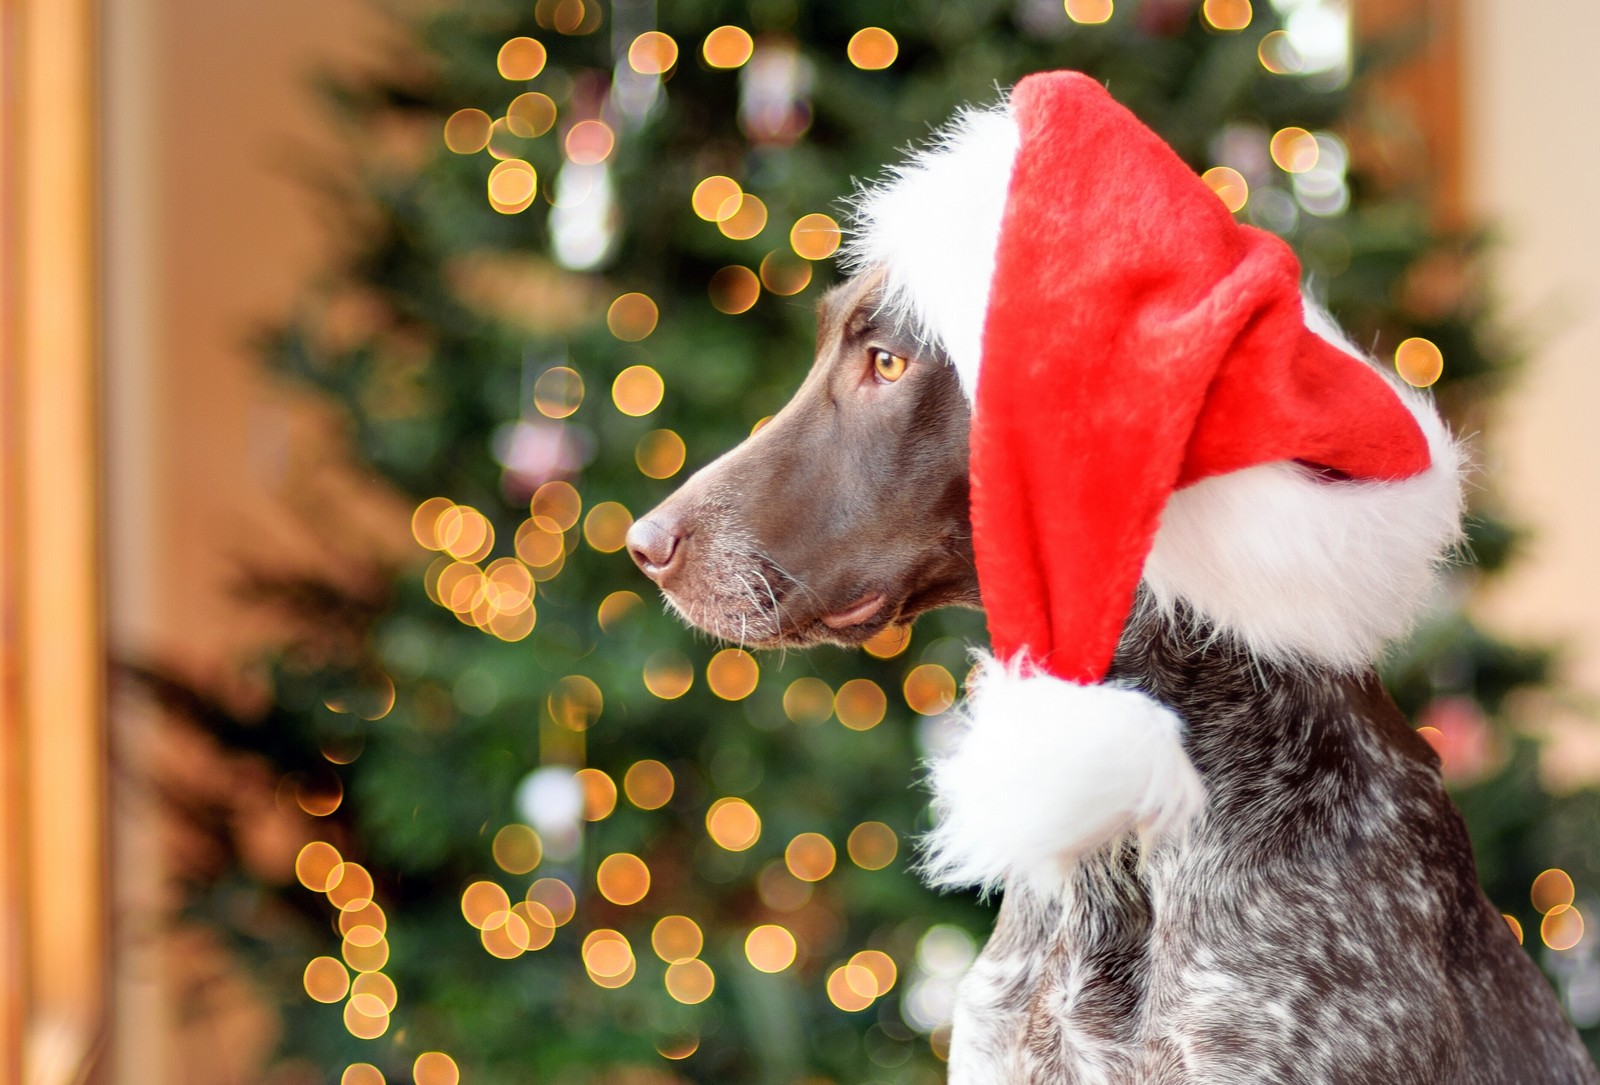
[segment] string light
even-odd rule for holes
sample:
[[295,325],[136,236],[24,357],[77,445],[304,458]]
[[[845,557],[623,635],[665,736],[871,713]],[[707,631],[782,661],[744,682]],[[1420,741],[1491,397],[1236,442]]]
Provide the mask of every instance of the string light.
[[562,481],[553,481],[542,485],[536,490],[530,502],[530,514],[533,520],[546,531],[557,533],[566,531],[577,523],[582,506],[582,500],[576,489],[569,483]]
[[937,664],[922,664],[909,672],[903,684],[903,693],[908,706],[920,715],[929,716],[938,715],[951,707],[956,697],[956,684],[954,678],[946,668]]
[[576,906],[576,898],[572,890],[565,882],[555,878],[541,878],[534,882],[526,892],[526,900],[530,905],[537,904],[544,908],[556,926],[562,926],[571,921],[575,914]]
[[624,590],[613,592],[606,596],[597,609],[597,621],[602,631],[608,633],[614,632],[632,615],[642,611],[644,604],[642,598],[632,591]]
[[826,837],[814,832],[806,832],[798,835],[791,840],[785,851],[785,863],[787,868],[796,879],[806,882],[819,882],[833,872],[836,864],[836,851],[833,845]]
[[528,92],[517,96],[507,108],[505,120],[507,129],[514,135],[523,138],[536,138],[543,135],[553,127],[558,114],[556,105],[550,97],[540,92]]
[[355,1063],[346,1067],[340,1078],[340,1085],[386,1085],[386,1080],[380,1070],[375,1066],[369,1063]]
[[885,659],[893,658],[903,653],[911,642],[911,626],[889,626],[875,634],[861,646],[870,655],[876,658]]
[[1097,25],[1107,23],[1113,15],[1114,6],[1112,0],[1065,0],[1065,11],[1069,18],[1076,23],[1087,25]]
[[524,81],[533,79],[542,71],[547,61],[547,50],[538,40],[521,35],[506,41],[498,51],[496,64],[499,74],[507,80]]
[[725,70],[739,68],[749,61],[753,53],[754,43],[749,32],[737,26],[725,25],[712,30],[705,38],[702,47],[702,54],[709,67]]
[[1432,386],[1442,375],[1444,360],[1441,350],[1430,340],[1419,336],[1403,340],[1397,347],[1395,353],[1395,367],[1397,372],[1407,383],[1419,388]]
[[641,417],[654,411],[660,404],[664,395],[664,383],[659,373],[649,365],[637,364],[625,368],[613,382],[612,393],[613,402],[621,413],[635,417]]
[[609,817],[615,810],[617,799],[617,788],[611,777],[602,771],[594,768],[584,768],[573,775],[581,789],[584,801],[582,815],[585,821],[597,822]]
[[1576,894],[1574,882],[1567,872],[1559,868],[1552,868],[1542,872],[1534,879],[1530,892],[1530,899],[1536,910],[1542,914],[1546,914],[1559,907],[1573,905]]
[[770,974],[784,971],[794,963],[798,949],[795,937],[787,928],[776,924],[765,924],[752,929],[745,939],[744,948],[746,957],[750,964],[759,971]]
[[671,964],[696,958],[703,948],[704,938],[700,927],[693,919],[681,915],[668,915],[659,920],[652,929],[651,940],[653,950],[663,962]]
[[1245,205],[1249,195],[1249,187],[1244,177],[1238,171],[1226,166],[1219,166],[1206,170],[1200,178],[1216,193],[1230,212],[1238,213]]
[[893,829],[881,822],[869,821],[857,825],[848,836],[846,847],[851,860],[859,867],[866,870],[878,870],[885,867],[894,860],[898,851],[898,838]]
[[738,203],[732,214],[716,219],[719,230],[727,237],[734,240],[749,240],[760,234],[765,227],[768,220],[768,212],[765,203],[753,194],[745,193],[739,197]]
[[350,986],[349,972],[341,961],[327,956],[318,956],[308,963],[303,975],[303,986],[308,996],[317,1002],[328,1004],[337,1002],[344,998]]
[[847,46],[847,56],[853,66],[865,70],[882,70],[892,65],[898,56],[898,43],[892,34],[880,27],[868,27],[855,32]]
[[674,962],[667,967],[664,979],[666,990],[673,999],[687,1005],[695,1005],[704,1002],[713,992],[715,985],[715,977],[711,968],[702,960],[695,958]]
[[446,1053],[435,1051],[421,1053],[415,1060],[412,1071],[415,1085],[459,1085],[460,1076],[459,1069],[454,1059]]
[[826,259],[836,252],[842,240],[842,232],[837,222],[826,214],[812,213],[803,216],[794,223],[789,235],[790,245],[796,254],[809,261]]
[[736,852],[747,850],[757,842],[761,833],[761,819],[752,806],[742,798],[729,797],[718,800],[711,805],[706,816],[707,832],[715,843],[726,850]]
[[470,154],[484,150],[488,145],[492,132],[493,119],[481,109],[469,108],[456,111],[446,120],[443,131],[443,138],[447,148],[455,154]]
[[539,865],[543,854],[542,843],[537,833],[527,825],[513,824],[502,827],[496,834],[491,845],[493,857],[500,868],[510,874],[521,875],[529,873]]
[[598,865],[596,876],[597,886],[602,896],[614,904],[625,906],[636,904],[648,894],[652,882],[648,866],[637,856],[630,853],[617,853],[608,856]]
[[749,653],[737,648],[729,648],[717,652],[708,663],[706,671],[708,686],[716,696],[729,701],[737,701],[749,696],[757,687],[759,680],[759,666]]
[[835,700],[834,690],[824,681],[814,677],[801,677],[790,683],[783,696],[783,708],[786,716],[794,723],[804,725],[813,725],[825,722],[833,715]]
[[679,50],[676,41],[666,33],[652,30],[641,34],[630,44],[627,55],[630,67],[637,73],[645,75],[664,75],[676,64]]
[[801,292],[810,284],[813,275],[811,264],[783,250],[773,250],[764,257],[759,268],[759,277],[762,285],[771,292],[780,296],[792,296]]
[[1253,12],[1250,0],[1204,0],[1202,7],[1203,18],[1211,28],[1221,31],[1238,31],[1247,28],[1252,20]]
[[601,120],[590,119],[577,122],[568,131],[564,144],[567,156],[572,162],[581,165],[597,165],[609,158],[615,146],[616,138],[611,127]]
[[839,689],[834,699],[834,713],[842,724],[851,730],[862,731],[873,728],[883,720],[887,709],[887,699],[881,688],[870,679],[859,678],[847,681]]
[[636,342],[647,338],[656,328],[659,317],[659,310],[654,300],[647,294],[636,292],[621,294],[609,306],[606,319],[608,328],[615,337],[626,342]]
[[760,295],[760,281],[756,273],[743,266],[731,265],[720,269],[712,275],[708,285],[708,291],[713,307],[727,315],[736,315],[746,312],[755,305]]
[[699,217],[707,221],[722,222],[733,216],[740,208],[744,194],[739,184],[731,178],[723,175],[713,175],[705,178],[696,185],[691,197],[692,208]]
[[546,707],[552,719],[559,725],[571,731],[585,731],[600,717],[603,710],[604,698],[599,686],[591,679],[583,675],[568,675],[557,681],[547,696]]
[[665,805],[671,798],[675,789],[675,781],[671,770],[659,761],[648,759],[635,762],[624,774],[624,792],[632,804],[643,810],[655,810]]
[[544,416],[553,419],[562,419],[570,416],[578,410],[583,401],[585,390],[583,378],[576,370],[566,366],[554,366],[543,371],[534,383],[534,407]]
[[673,477],[681,470],[686,458],[686,447],[682,437],[672,429],[659,429],[648,432],[639,439],[635,449],[635,462],[642,474],[654,479],[665,479]]
[[663,700],[674,700],[684,695],[692,686],[694,678],[694,668],[688,659],[676,651],[664,650],[654,654],[647,659],[643,671],[644,684],[651,694]]
[[1279,130],[1270,138],[1269,151],[1274,163],[1287,173],[1305,173],[1317,165],[1320,151],[1316,138],[1305,129],[1291,126]]

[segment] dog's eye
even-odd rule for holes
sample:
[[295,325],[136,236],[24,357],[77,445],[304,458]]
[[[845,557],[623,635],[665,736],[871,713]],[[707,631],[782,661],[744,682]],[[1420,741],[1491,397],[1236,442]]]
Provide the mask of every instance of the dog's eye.
[[870,352],[876,377],[885,382],[893,382],[898,380],[904,373],[907,367],[907,361],[905,357],[893,354],[880,348],[875,348]]

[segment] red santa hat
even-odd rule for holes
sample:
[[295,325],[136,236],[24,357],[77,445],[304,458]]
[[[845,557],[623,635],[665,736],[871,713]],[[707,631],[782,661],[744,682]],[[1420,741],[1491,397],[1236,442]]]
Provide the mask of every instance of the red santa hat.
[[1000,109],[966,114],[861,201],[854,261],[884,269],[887,307],[951,356],[974,407],[971,454],[974,549],[994,654],[983,666],[965,705],[968,729],[932,772],[939,823],[929,841],[929,869],[937,882],[1054,889],[1076,859],[1134,833],[1153,845],[1188,824],[1203,808],[1203,787],[1182,746],[1182,720],[1142,691],[1102,684],[1142,578],[1159,607],[1185,611],[1264,658],[1350,669],[1365,666],[1428,597],[1438,562],[1459,536],[1461,456],[1427,400],[1387,379],[1301,301],[1298,262],[1281,238],[1237,223],[1215,194],[1154,134],[1085,75],[1062,71],[1026,77]]

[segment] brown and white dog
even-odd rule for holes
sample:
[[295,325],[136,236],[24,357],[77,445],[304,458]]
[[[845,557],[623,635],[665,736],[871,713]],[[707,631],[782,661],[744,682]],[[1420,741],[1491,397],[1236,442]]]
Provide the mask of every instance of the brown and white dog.
[[[1407,399],[1430,442],[1438,470],[1422,481],[1382,487],[1339,482],[1292,463],[1270,464],[1193,485],[1170,500],[1106,683],[1143,692],[1183,720],[1182,749],[1205,791],[1184,831],[1137,835],[1126,825],[1086,841],[1076,826],[1097,819],[1102,772],[1117,773],[1116,751],[1061,749],[1063,729],[1019,699],[1002,727],[964,738],[962,772],[934,772],[936,804],[945,814],[929,866],[946,880],[1005,886],[997,930],[961,988],[949,1073],[956,1085],[1327,1083],[1588,1083],[1600,1080],[1547,983],[1478,887],[1466,830],[1440,783],[1437,758],[1400,716],[1370,669],[1375,646],[1406,627],[1459,516],[1459,455],[1429,404]],[[957,282],[949,267],[994,251],[981,208],[948,232],[917,226],[918,185],[960,165],[961,147],[984,144],[966,163],[1004,179],[1005,132],[1000,111],[972,117],[865,202],[857,274],[821,301],[816,361],[794,398],[765,428],[699,472],[629,531],[629,552],[687,622],[751,646],[851,645],[940,605],[981,606],[968,505],[969,362],[983,303],[916,284]],[[1000,825],[1016,851],[1059,855],[1048,878],[1007,878],[1018,858],[980,855]],[[1027,825],[1011,795],[1059,795],[1052,821]],[[1251,605],[1215,584],[1235,569],[1253,570]],[[1418,553],[1396,553],[1394,540],[1426,536]],[[1156,777],[1150,787],[1182,788],[1179,777]]]

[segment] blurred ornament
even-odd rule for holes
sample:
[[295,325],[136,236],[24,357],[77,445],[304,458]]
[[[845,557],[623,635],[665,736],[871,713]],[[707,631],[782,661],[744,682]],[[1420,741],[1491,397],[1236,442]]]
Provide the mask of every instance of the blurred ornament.
[[515,805],[522,820],[537,832],[544,845],[544,854],[551,859],[565,862],[576,856],[581,845],[581,829],[585,800],[584,792],[573,771],[563,766],[544,766],[527,775],[518,786],[515,796]]
[[811,125],[812,113],[809,97],[814,77],[812,66],[790,39],[767,39],[758,44],[749,62],[740,69],[739,121],[746,136],[753,144],[784,146],[797,141]]
[[553,206],[549,218],[552,253],[561,266],[578,271],[593,271],[605,262],[615,246],[619,221],[609,167],[605,161],[586,164],[568,159],[561,167],[556,176]]
[[1455,695],[1437,697],[1425,707],[1417,719],[1418,729],[1440,756],[1443,777],[1451,783],[1466,783],[1482,778],[1495,767],[1498,759],[1489,722],[1481,706],[1470,697]]

